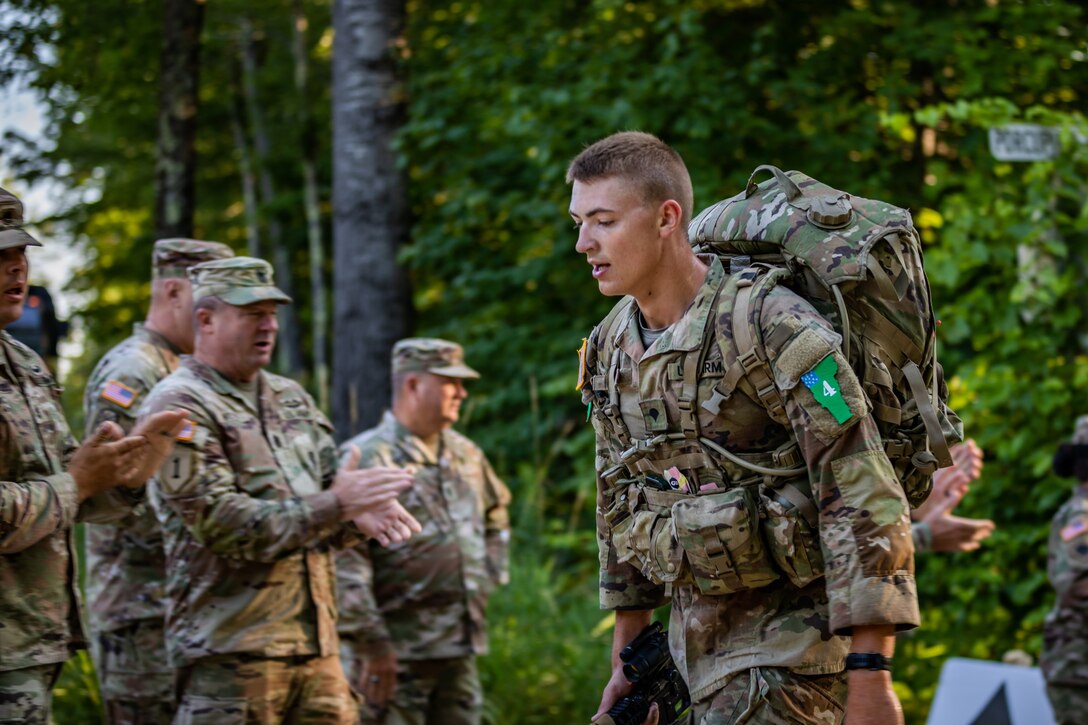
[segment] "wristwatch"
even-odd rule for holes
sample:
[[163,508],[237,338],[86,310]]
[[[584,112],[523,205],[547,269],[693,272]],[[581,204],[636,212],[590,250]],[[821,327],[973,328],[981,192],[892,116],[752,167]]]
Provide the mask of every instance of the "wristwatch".
[[845,670],[864,670],[877,671],[884,670],[891,671],[892,667],[892,657],[886,657],[879,653],[868,652],[870,653],[852,653],[847,655],[845,662]]

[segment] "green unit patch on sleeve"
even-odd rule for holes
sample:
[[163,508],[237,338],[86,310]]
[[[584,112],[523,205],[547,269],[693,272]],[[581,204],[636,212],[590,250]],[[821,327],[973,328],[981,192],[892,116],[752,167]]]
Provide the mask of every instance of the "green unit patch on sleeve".
[[810,371],[801,376],[801,381],[812,393],[816,401],[833,415],[837,422],[841,424],[853,417],[853,413],[842,397],[840,385],[836,378],[839,367],[833,355],[829,354]]

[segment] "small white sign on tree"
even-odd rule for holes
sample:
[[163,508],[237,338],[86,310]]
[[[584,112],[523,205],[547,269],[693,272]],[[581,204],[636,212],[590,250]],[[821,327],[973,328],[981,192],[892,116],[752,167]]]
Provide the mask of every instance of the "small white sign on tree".
[[1000,161],[1041,161],[1056,158],[1060,151],[1060,137],[1058,128],[1033,124],[1009,124],[1004,126],[989,128],[989,147],[994,158]]

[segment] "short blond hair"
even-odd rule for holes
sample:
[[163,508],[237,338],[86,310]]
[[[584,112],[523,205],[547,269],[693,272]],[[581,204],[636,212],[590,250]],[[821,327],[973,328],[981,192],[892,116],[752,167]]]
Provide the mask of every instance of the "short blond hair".
[[692,215],[693,203],[693,189],[689,173],[681,156],[667,144],[652,134],[634,131],[627,131],[613,134],[592,144],[575,157],[568,167],[566,178],[568,183],[578,182],[587,183],[606,178],[621,178],[633,182],[638,188],[645,203],[656,205],[671,199],[678,202],[682,211],[682,226],[685,231]]

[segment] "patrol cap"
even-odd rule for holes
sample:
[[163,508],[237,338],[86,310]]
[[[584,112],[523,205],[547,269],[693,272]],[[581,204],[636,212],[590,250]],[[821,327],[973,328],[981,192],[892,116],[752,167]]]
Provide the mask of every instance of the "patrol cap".
[[233,257],[234,253],[230,246],[216,242],[180,238],[159,239],[154,243],[152,258],[152,278],[188,278],[188,268],[200,263]]
[[467,379],[475,379],[480,377],[479,373],[465,364],[463,350],[460,345],[446,340],[434,338],[407,338],[395,343],[392,354],[392,369],[393,375],[406,372],[425,372],[448,377]]
[[42,246],[41,243],[24,230],[23,204],[17,197],[0,187],[0,250],[26,246]]
[[1083,445],[1088,444],[1088,415],[1081,415],[1076,420],[1074,434],[1070,443],[1077,445]]
[[209,296],[215,296],[232,305],[241,306],[268,300],[283,304],[290,303],[292,299],[274,285],[273,266],[265,260],[243,256],[205,262],[189,268],[188,274],[193,286],[193,302]]

